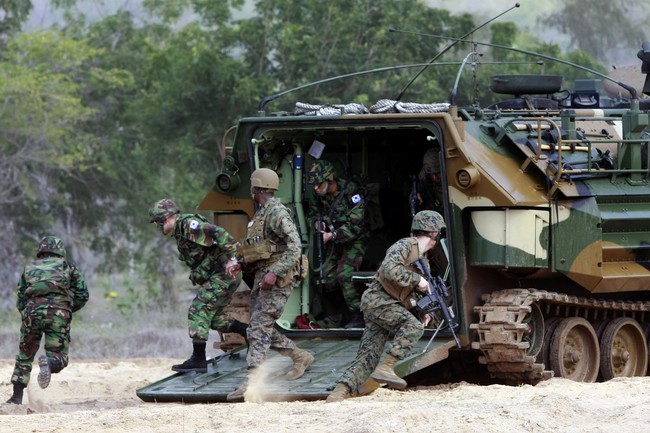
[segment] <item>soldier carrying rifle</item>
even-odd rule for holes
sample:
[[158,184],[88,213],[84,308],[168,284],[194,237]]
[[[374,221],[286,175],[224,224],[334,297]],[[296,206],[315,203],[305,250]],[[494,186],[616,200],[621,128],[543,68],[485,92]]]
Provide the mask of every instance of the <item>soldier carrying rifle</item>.
[[[407,357],[423,334],[425,326],[432,317],[425,315],[421,318],[416,308],[418,298],[423,294],[429,295],[430,284],[426,277],[418,269],[415,263],[437,244],[439,233],[446,226],[442,217],[437,211],[419,211],[413,219],[411,226],[412,237],[404,238],[396,242],[388,249],[385,257],[373,280],[362,295],[361,306],[366,324],[355,360],[339,379],[331,395],[327,398],[327,402],[334,402],[365,393],[362,386],[369,377],[380,383],[384,383],[393,388],[404,389],[407,385],[406,381],[395,374],[394,367],[397,362]],[[392,342],[387,343],[392,334]]]
[[321,268],[323,276],[322,284],[324,292],[333,292],[340,287],[348,308],[348,319],[345,328],[360,328],[364,326],[363,316],[359,308],[360,296],[351,279],[351,274],[360,269],[369,239],[369,224],[365,198],[361,185],[338,177],[331,163],[324,160],[317,160],[307,173],[307,181],[322,204],[322,222],[317,224],[316,230],[320,230],[323,244],[327,249],[328,253],[324,263],[317,263]]

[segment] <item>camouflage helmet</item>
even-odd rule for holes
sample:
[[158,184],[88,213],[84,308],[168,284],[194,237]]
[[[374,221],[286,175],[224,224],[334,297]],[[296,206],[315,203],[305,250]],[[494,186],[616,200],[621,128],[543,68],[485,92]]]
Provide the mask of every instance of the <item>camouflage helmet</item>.
[[279,178],[276,172],[270,169],[266,168],[257,168],[251,175],[250,179],[251,183],[251,187],[256,188],[271,190],[277,191],[279,187]]
[[49,253],[57,255],[66,258],[66,251],[63,245],[62,240],[57,237],[53,236],[46,236],[41,239],[39,244],[37,252],[37,256],[43,253]]
[[309,185],[318,185],[327,180],[334,180],[335,174],[336,172],[334,166],[329,162],[325,160],[318,160],[313,163],[311,167],[307,173],[307,181]]
[[417,213],[412,220],[411,231],[421,231],[425,232],[440,231],[441,229],[446,227],[444,220],[441,214],[435,211],[428,210],[424,210]]
[[149,210],[150,222],[162,223],[164,221],[169,217],[176,214],[180,213],[180,209],[178,207],[175,202],[169,199],[162,199],[155,203]]
[[439,154],[438,150],[433,148],[429,148],[423,156],[422,169],[425,174],[436,174],[440,172],[440,167]]

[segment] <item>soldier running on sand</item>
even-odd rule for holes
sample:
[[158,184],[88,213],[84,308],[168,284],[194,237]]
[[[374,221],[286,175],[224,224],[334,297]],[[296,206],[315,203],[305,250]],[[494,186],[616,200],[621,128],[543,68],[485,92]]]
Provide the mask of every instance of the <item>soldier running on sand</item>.
[[26,265],[17,287],[17,308],[22,318],[20,334],[19,350],[11,380],[13,387],[13,394],[7,403],[22,404],[24,388],[29,384],[33,360],[39,348],[41,339],[44,334],[45,355],[39,357],[40,371],[37,378],[40,388],[47,388],[52,374],[58,373],[68,365],[68,358],[72,313],[81,309],[89,300],[89,293],[83,276],[72,261],[66,258],[66,251],[61,240],[53,236],[46,236],[40,241],[35,260]]

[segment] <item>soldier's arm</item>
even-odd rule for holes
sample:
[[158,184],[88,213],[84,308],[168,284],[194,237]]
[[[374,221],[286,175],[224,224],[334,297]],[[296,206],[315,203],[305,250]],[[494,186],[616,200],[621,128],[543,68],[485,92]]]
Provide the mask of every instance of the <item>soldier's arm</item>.
[[212,226],[216,228],[213,236],[215,244],[218,244],[221,250],[228,253],[230,258],[235,256],[238,241],[226,231],[223,227],[217,226],[210,224]]
[[404,241],[398,242],[389,248],[382,264],[384,267],[386,278],[401,286],[415,288],[420,282],[422,278],[419,274],[406,268],[406,261],[410,253],[411,245],[409,242]]
[[17,287],[17,293],[16,306],[19,312],[23,312],[25,305],[25,293],[27,286],[27,284],[23,273],[20,278]]
[[189,219],[189,221],[184,221],[182,229],[183,236],[193,242],[206,247],[210,247],[216,244],[223,251],[229,254],[229,258],[235,256],[237,241],[222,227],[206,222],[201,221],[197,219]]
[[[238,242],[224,228],[208,223],[203,223],[198,231],[202,234],[195,238],[197,243],[207,248],[213,245],[217,245],[220,250],[219,257],[219,261],[224,268],[228,268],[229,264],[233,262],[236,255],[236,247]],[[202,261],[191,273],[206,276],[210,274],[215,265],[213,256],[206,254]]]
[[81,273],[73,263],[71,266],[72,270],[70,282],[70,289],[72,293],[73,304],[72,307],[72,311],[75,312],[79,310],[85,306],[89,299],[89,294],[85,280],[85,279]]
[[288,212],[285,208],[279,207],[270,214],[267,227],[277,236],[286,243],[286,248],[282,255],[281,259],[274,263],[269,270],[281,278],[285,276],[289,270],[293,268],[300,257],[301,251],[301,241],[296,227]]
[[365,222],[366,214],[366,204],[363,198],[362,199],[359,195],[360,201],[349,209],[345,218],[346,222],[335,230],[333,240],[336,243],[346,243],[356,239],[367,230]]

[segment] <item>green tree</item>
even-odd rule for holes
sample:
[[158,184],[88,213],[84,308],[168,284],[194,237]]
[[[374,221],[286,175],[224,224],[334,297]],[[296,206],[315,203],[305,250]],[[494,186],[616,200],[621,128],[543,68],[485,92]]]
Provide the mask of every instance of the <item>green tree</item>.
[[[474,26],[469,15],[452,16],[446,11],[426,8],[421,2],[410,0],[396,2],[388,0],[351,2],[342,0],[324,2],[317,0],[261,0],[256,3],[257,16],[238,22],[244,61],[258,77],[267,77],[268,92],[273,93],[313,81],[344,74],[401,64],[423,63],[432,57],[443,43],[437,38],[389,31],[393,28],[423,33],[461,35]],[[353,101],[372,105],[378,98],[394,98],[419,68],[397,70],[387,74],[350,78],[307,89],[294,96],[311,102],[326,103]],[[434,101],[447,98],[451,68],[441,69],[433,66],[409,90],[407,98]]]
[[[171,17],[164,19],[171,24],[151,24],[136,26],[132,15],[124,11],[86,27],[82,21],[71,21],[68,30],[103,52],[102,58],[98,62],[102,69],[108,71],[115,69],[126,71],[133,80],[116,89],[106,82],[89,86],[85,95],[86,104],[95,108],[97,114],[87,125],[101,140],[101,166],[107,182],[104,188],[111,200],[102,202],[102,212],[112,216],[112,235],[93,246],[106,255],[105,270],[129,269],[147,274],[139,277],[150,285],[161,281],[160,300],[162,305],[174,298],[170,285],[176,256],[171,241],[163,238],[148,222],[146,212],[149,205],[162,197],[174,198],[185,211],[191,213],[210,186],[215,168],[220,162],[217,150],[219,138],[234,122],[242,107],[255,107],[259,91],[253,81],[246,81],[244,66],[231,55],[232,32],[226,26],[216,25],[212,27],[190,23],[177,30],[173,29]],[[159,254],[152,254],[149,245],[154,245]],[[143,263],[144,267],[133,267],[131,263]]]
[[29,13],[32,8],[32,3],[28,0],[0,0],[0,37],[7,36],[19,30],[23,22],[27,20]]
[[[16,252],[28,252],[31,256],[39,237],[51,231],[65,238],[64,234],[75,233],[91,225],[86,223],[84,211],[92,207],[92,200],[87,200],[93,188],[91,180],[98,169],[94,158],[98,143],[94,136],[81,126],[93,116],[93,110],[82,103],[83,83],[92,80],[102,80],[108,77],[92,66],[92,60],[100,53],[85,44],[65,37],[59,32],[51,31],[20,35],[8,41],[0,67],[0,175],[0,215],[12,222],[0,228],[3,239],[1,255],[12,258],[0,264],[0,287],[9,288],[14,287],[17,262],[13,258],[22,259]],[[68,245],[73,252],[76,245]]]

